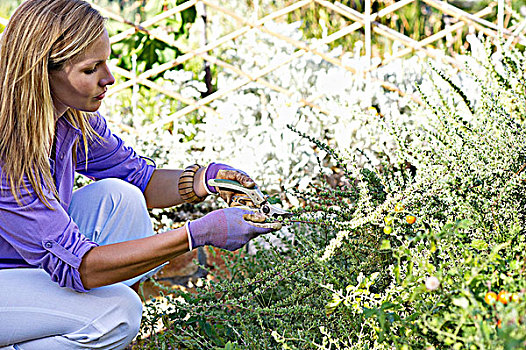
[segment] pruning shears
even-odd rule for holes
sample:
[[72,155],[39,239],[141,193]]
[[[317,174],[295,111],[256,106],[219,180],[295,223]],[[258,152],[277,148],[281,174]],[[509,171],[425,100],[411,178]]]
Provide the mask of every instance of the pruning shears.
[[254,188],[247,188],[236,181],[224,179],[208,179],[208,185],[233,191],[244,194],[244,196],[236,196],[234,197],[232,206],[239,205],[243,205],[258,209],[258,211],[264,214],[268,217],[276,219],[281,217],[285,218],[286,217],[292,216],[292,213],[270,204],[267,198],[256,185]]

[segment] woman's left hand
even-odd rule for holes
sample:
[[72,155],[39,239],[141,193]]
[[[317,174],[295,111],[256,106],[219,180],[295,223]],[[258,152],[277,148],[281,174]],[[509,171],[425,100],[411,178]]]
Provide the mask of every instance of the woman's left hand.
[[206,185],[210,193],[218,193],[225,202],[230,206],[235,195],[240,195],[244,196],[244,194],[228,190],[223,189],[219,189],[215,187],[208,185],[208,180],[213,179],[224,179],[236,181],[246,188],[254,188],[256,184],[253,179],[244,172],[240,170],[234,168],[228,165],[219,163],[211,163],[207,168],[205,177],[206,179]]

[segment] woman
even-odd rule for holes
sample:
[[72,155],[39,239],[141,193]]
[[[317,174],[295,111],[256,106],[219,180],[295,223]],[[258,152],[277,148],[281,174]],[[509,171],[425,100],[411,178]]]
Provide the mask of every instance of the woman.
[[[83,0],[27,0],[13,14],[2,36],[0,45],[0,349],[122,349],[128,345],[138,332],[142,311],[140,300],[130,287],[167,261],[199,246],[210,245],[231,250],[240,248],[255,236],[279,229],[279,224],[263,224],[264,216],[235,207],[215,211],[178,229],[154,235],[146,207],[163,208],[186,202],[196,203],[217,190],[206,185],[208,178],[222,178],[235,180],[248,187],[256,185],[249,176],[224,164],[211,163],[207,168],[192,165],[183,170],[154,169],[108,129],[105,119],[97,113],[108,86],[115,82],[106,64],[111,50],[102,16]],[[75,172],[99,180],[76,191],[72,191]],[[230,203],[233,193],[220,192],[221,197]]]

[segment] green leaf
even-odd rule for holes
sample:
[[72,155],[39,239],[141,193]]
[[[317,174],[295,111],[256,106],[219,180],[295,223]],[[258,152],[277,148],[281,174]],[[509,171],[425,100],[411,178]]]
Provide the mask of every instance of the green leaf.
[[233,343],[229,341],[229,342],[225,344],[223,349],[226,350],[235,350],[239,349],[236,344],[233,344]]
[[363,316],[366,318],[368,318],[372,316],[377,314],[378,312],[378,310],[376,309],[372,309],[364,307],[363,310]]
[[389,302],[384,302],[383,304],[382,302],[381,309],[383,310],[394,309],[398,309],[402,307],[400,305]]
[[391,249],[391,245],[389,240],[382,240],[380,248],[380,250],[389,250]]
[[456,228],[459,229],[466,229],[471,227],[474,223],[474,221],[469,219],[465,219],[456,222]]
[[471,246],[475,249],[479,250],[483,250],[487,249],[489,245],[484,240],[478,239],[476,239],[471,242]]

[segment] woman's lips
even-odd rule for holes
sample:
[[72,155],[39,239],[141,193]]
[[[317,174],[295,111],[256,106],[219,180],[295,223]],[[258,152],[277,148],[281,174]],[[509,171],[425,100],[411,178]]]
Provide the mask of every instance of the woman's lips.
[[99,95],[95,97],[95,99],[100,100],[102,100],[105,96],[106,91],[105,91]]

